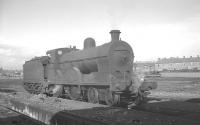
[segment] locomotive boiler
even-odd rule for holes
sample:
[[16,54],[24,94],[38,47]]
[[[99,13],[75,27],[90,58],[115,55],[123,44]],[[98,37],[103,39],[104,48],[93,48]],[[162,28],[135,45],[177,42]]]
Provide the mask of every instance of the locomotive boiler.
[[139,81],[134,74],[133,69],[133,64],[134,54],[130,45],[126,42],[120,39],[120,30],[113,30],[110,32],[111,36],[111,42],[106,43],[100,46],[96,46],[95,40],[92,38],[88,38],[84,40],[84,50],[79,50],[75,48],[77,47],[61,48],[47,51],[46,56],[37,57],[25,62],[23,66],[24,78],[24,87],[28,92],[33,93],[45,93],[48,95],[52,96],[69,98],[75,100],[80,100],[87,101],[93,103],[105,103],[109,105],[113,105],[117,104],[121,102],[132,103],[137,103],[142,101],[145,96],[145,93],[149,90],[155,88],[155,83],[150,85],[148,84],[142,84],[137,90],[135,86]]

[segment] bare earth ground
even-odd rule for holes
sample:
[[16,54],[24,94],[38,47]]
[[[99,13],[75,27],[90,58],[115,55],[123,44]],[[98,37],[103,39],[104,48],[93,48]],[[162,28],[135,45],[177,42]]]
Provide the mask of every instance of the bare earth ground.
[[187,101],[185,100],[195,99],[200,100],[200,79],[198,78],[156,78],[158,79],[154,79],[157,81],[158,85],[157,89],[151,91],[151,93],[150,97],[160,98],[163,99],[180,100]]
[[[0,107],[0,125],[39,125],[35,122],[34,122],[31,120],[22,115],[20,115],[17,113],[13,111],[7,109],[1,106]],[[0,94],[0,105],[7,105],[6,99],[5,101],[1,96],[4,94],[9,93],[13,93],[18,91],[25,92],[25,91],[22,86],[22,80],[20,79],[0,79],[0,93],[4,93],[2,94]]]
[[13,91],[11,90],[16,91],[25,92],[25,91],[22,86],[22,79],[0,79],[0,90],[2,93],[5,89],[5,91],[8,90],[8,91],[10,90]]
[[[150,95],[149,96],[153,101],[153,99],[158,100],[176,100],[198,103],[200,104],[200,79],[198,78],[157,78],[155,79],[158,83],[158,87],[156,90],[152,90]],[[28,119],[23,116],[16,113],[12,111],[10,111],[2,107],[0,107],[0,125],[36,125],[36,123]],[[18,79],[0,79],[0,92],[7,93],[13,93],[18,91],[21,92],[25,92],[25,91],[22,86],[22,80]],[[5,101],[0,97],[0,104],[5,104]]]

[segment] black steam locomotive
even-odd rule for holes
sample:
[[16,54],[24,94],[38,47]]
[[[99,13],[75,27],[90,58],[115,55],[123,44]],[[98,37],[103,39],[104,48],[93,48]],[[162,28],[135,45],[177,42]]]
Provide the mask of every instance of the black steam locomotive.
[[82,100],[87,101],[93,103],[98,103],[103,102],[109,105],[113,105],[117,104],[121,102],[133,103],[137,103],[141,102],[144,98],[147,91],[151,89],[155,88],[155,85],[143,84],[138,88],[136,89],[135,85],[139,81],[134,74],[133,69],[133,63],[134,55],[131,46],[126,42],[119,39],[120,31],[118,30],[113,30],[110,32],[111,36],[111,42],[104,44],[100,46],[96,46],[95,40],[92,38],[88,38],[84,40],[84,50],[79,50],[75,48],[77,47],[61,48],[47,51],[47,56],[37,57],[25,62],[23,66],[24,80],[24,87],[28,92],[36,94],[45,93],[50,96],[63,97],[69,98],[75,100]]

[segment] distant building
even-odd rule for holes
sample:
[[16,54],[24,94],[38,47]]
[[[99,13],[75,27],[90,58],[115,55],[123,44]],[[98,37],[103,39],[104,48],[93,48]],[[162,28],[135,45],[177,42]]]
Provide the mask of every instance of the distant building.
[[3,68],[1,66],[0,71],[1,74],[3,72]]
[[163,71],[180,71],[185,72],[192,71],[200,71],[200,58],[199,56],[195,57],[189,56],[191,57],[185,58],[187,57],[180,58],[176,57],[166,58],[160,58],[155,62],[147,61],[135,62],[134,65],[134,70],[138,71],[139,72],[146,72]]
[[1,77],[6,78],[22,78],[23,77],[23,73],[22,70],[11,70],[0,68],[0,77],[3,78]]
[[155,64],[155,69],[158,71],[200,71],[200,58],[199,56],[195,57],[192,57],[192,56],[188,58],[185,57],[181,58],[176,57],[178,58],[170,57],[172,58],[166,58],[158,59],[156,63]]
[[3,74],[3,68],[1,66],[0,71],[0,78]]
[[134,70],[136,70],[138,72],[151,72],[155,71],[155,62],[147,61],[143,62],[135,62],[134,65]]

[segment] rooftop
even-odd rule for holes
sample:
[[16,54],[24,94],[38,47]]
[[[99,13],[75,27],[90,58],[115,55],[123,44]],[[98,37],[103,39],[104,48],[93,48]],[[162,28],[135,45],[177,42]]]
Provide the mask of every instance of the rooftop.
[[177,58],[179,57],[174,58],[176,57],[164,58],[160,59],[160,57],[156,63],[176,63],[189,62],[200,62],[200,57],[199,56],[195,57],[192,57],[192,56],[188,58],[182,57],[184,58]]

